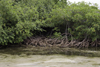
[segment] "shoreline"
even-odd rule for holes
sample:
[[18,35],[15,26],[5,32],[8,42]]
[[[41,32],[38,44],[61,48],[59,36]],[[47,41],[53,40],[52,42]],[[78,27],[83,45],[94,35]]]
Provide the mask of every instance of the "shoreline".
[[0,49],[0,53],[14,55],[24,55],[22,54],[29,55],[50,55],[57,54],[68,55],[75,56],[73,55],[78,56],[94,57],[100,57],[100,51],[99,50],[95,50],[83,49],[69,48],[65,48],[55,47],[57,46],[53,47],[43,47],[37,46],[37,47],[30,45],[23,45],[17,46],[19,45],[15,45],[5,48]]

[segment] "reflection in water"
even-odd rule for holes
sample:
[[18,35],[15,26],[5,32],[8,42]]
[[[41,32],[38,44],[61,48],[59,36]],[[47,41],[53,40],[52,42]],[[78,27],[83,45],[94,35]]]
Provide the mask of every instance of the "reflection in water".
[[[1,49],[0,52],[0,67],[100,67],[100,58],[98,57],[92,57],[76,56],[72,56],[72,55],[70,56],[57,54],[53,55],[34,55],[33,52],[32,54],[33,50],[27,48],[23,48],[19,47],[21,48],[13,48]],[[37,49],[33,49],[36,51],[37,51]],[[90,52],[92,51],[87,51]],[[31,51],[31,54],[28,53],[30,53]]]

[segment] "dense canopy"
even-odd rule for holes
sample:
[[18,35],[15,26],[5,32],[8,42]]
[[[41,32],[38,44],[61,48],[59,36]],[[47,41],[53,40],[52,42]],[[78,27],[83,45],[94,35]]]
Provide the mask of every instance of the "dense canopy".
[[[66,0],[0,0],[0,44],[2,45],[6,45],[9,43],[19,43],[21,42],[28,37],[36,35],[40,35],[40,32],[42,35],[46,34],[46,36],[52,35],[56,37],[60,37],[58,36],[64,37],[66,36],[69,41],[73,40],[86,41],[88,40],[93,42],[99,40],[100,38],[100,10],[99,10],[97,5],[95,5],[89,6],[92,4],[84,2],[74,3],[67,2]],[[61,35],[64,34],[65,34],[65,36]]]

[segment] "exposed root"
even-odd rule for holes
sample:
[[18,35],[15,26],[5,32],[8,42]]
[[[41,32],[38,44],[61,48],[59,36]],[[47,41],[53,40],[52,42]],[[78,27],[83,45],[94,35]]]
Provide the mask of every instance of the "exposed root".
[[96,46],[96,48],[98,44],[100,47],[100,41],[95,41],[90,43],[89,40],[84,39],[82,42],[75,40],[71,40],[70,42],[65,39],[67,38],[60,39],[56,38],[52,38],[40,37],[32,37],[30,38],[26,38],[28,39],[24,40],[24,42],[26,45],[39,46],[43,47],[50,46],[48,47],[57,46],[62,48],[66,47],[70,47],[81,48],[87,48],[91,46],[93,47]]

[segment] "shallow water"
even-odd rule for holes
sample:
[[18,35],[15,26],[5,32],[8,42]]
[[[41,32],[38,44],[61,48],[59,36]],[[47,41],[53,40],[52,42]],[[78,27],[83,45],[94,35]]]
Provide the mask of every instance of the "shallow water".
[[73,56],[59,55],[55,54],[57,55],[31,55],[27,56],[23,54],[24,55],[18,56],[20,55],[14,55],[0,54],[0,67],[100,67],[100,58],[99,57],[95,57],[91,58],[93,57],[88,58],[90,57],[77,56]]
[[[91,57],[79,56],[75,55],[77,56],[69,55],[71,56],[67,55],[55,54],[53,55],[35,55],[34,52],[35,50],[35,54],[37,51],[37,53],[40,52],[40,54],[43,52],[45,52],[48,48],[45,50],[43,50],[44,48],[39,49],[41,48],[36,49],[38,48],[32,48],[34,47],[30,48],[16,47],[18,48],[11,47],[13,48],[1,49],[0,50],[0,67],[100,67],[100,57]],[[94,52],[95,54],[95,52],[99,53],[100,51],[93,51],[89,50],[86,52],[91,52],[89,53]]]

